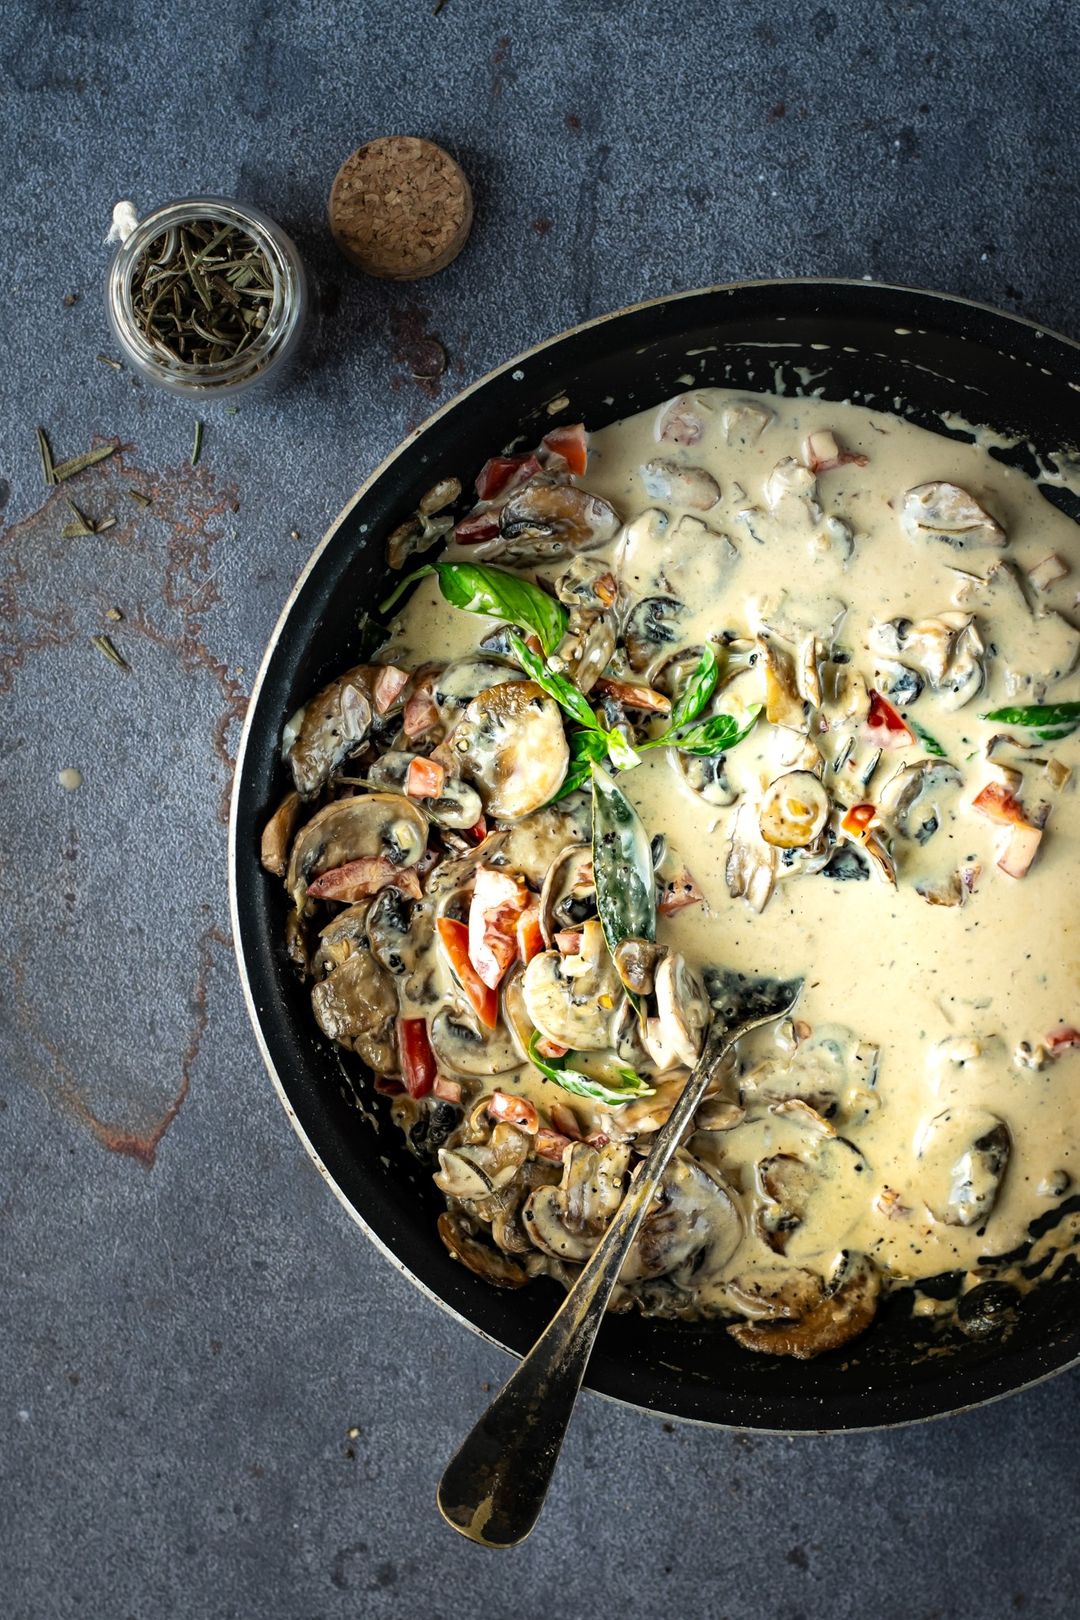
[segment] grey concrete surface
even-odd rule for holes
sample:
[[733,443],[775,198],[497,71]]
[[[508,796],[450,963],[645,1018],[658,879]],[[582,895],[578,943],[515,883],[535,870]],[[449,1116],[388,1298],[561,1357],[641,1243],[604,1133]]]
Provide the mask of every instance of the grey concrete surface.
[[[246,694],[275,616],[312,543],[361,478],[434,404],[515,350],[586,315],[671,289],[746,276],[867,275],[968,293],[1080,336],[1077,61],[1080,9],[1046,0],[939,3],[550,0],[337,0],[150,5],[146,0],[8,0],[0,9],[2,370],[0,374],[0,777],[3,887],[0,1032],[0,1612],[7,1620],[403,1617],[575,1617],[600,1612],[755,1620],[956,1620],[1079,1613],[1076,1373],[985,1411],[914,1431],[798,1442],[678,1428],[586,1398],[545,1519],[526,1548],[497,1558],[462,1543],[437,1521],[432,1496],[441,1464],[509,1366],[506,1359],[433,1310],[364,1243],[309,1166],[265,1080],[241,1003],[228,941],[222,808]],[[323,326],[308,369],[278,401],[207,410],[203,458],[189,467],[194,411],[94,359],[113,350],[103,314],[104,228],[118,196],[149,206],[200,189],[258,202],[293,231],[317,281]],[[358,141],[394,129],[429,134],[457,152],[477,187],[477,227],[454,267],[414,287],[365,282],[334,255],[322,214],[334,168]],[[95,539],[63,540],[64,492],[43,490],[32,429],[40,421],[61,456],[115,435],[124,451],[69,487],[83,510],[119,521]],[[425,332],[439,335],[452,361],[441,385],[412,381],[409,350]],[[132,668],[123,674],[88,643],[106,627]],[[56,783],[69,765],[85,776],[75,794]]]

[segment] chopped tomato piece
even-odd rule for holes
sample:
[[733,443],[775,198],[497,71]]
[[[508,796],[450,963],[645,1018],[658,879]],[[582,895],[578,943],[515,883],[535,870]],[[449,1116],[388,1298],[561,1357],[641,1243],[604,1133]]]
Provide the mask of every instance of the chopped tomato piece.
[[845,813],[841,822],[842,830],[857,837],[864,837],[867,830],[876,815],[876,807],[868,803],[861,803],[850,807]]
[[481,865],[477,869],[470,907],[468,929],[470,959],[481,981],[494,990],[517,955],[517,921],[530,904],[533,895],[518,874]]
[[451,1079],[441,1074],[437,1074],[432,1087],[432,1093],[442,1100],[455,1104],[460,1104],[462,1097],[462,1087],[460,1082]]
[[406,736],[412,738],[421,735],[438,722],[439,712],[428,690],[422,688],[412,694],[406,702],[403,719],[403,728]]
[[427,1021],[421,1017],[397,1019],[398,1044],[404,1085],[411,1097],[421,1098],[433,1090],[437,1072],[437,1062],[429,1039]]
[[593,691],[607,696],[626,707],[641,711],[667,715],[671,709],[670,699],[646,685],[600,677],[594,684]]
[[544,940],[540,925],[539,907],[529,906],[517,917],[516,934],[518,954],[522,962],[526,964],[544,950]]
[[418,875],[413,867],[397,867],[385,857],[361,857],[320,874],[308,886],[307,894],[310,898],[343,901],[351,904],[377,893],[384,888],[393,887],[412,898],[418,899],[421,893]]
[[562,956],[575,956],[580,954],[583,937],[581,931],[571,930],[558,931],[553,937],[555,946]]
[[538,1054],[548,1060],[557,1059],[566,1055],[568,1048],[546,1037],[542,1037],[536,1044],[536,1050]]
[[437,799],[441,795],[445,781],[446,773],[444,767],[436,761],[417,756],[411,760],[405,778],[405,794],[413,798],[428,798]]
[[409,673],[392,666],[382,666],[376,678],[373,690],[374,701],[376,710],[380,715],[387,713],[410,680]]
[[476,543],[496,537],[499,533],[499,522],[496,512],[478,512],[470,515],[455,525],[454,538],[460,544]]
[[1027,818],[1022,804],[1008,789],[998,782],[990,782],[978,793],[972,802],[972,807],[988,819],[1002,823],[1027,824]]
[[486,1111],[491,1118],[511,1123],[527,1134],[535,1136],[539,1127],[539,1116],[535,1105],[527,1099],[495,1089],[488,1103]]
[[566,1149],[571,1145],[571,1139],[548,1127],[540,1127],[536,1134],[534,1148],[536,1156],[556,1163],[561,1163]]
[[470,828],[464,830],[463,836],[475,845],[481,843],[487,835],[487,828],[486,817],[482,814],[478,821]]
[[373,1080],[374,1089],[378,1094],[386,1096],[398,1096],[404,1093],[405,1087],[402,1081],[396,1077],[390,1076],[374,1075]]
[[997,861],[998,868],[1013,878],[1021,878],[1026,875],[1034,860],[1043,836],[1042,829],[1026,822],[1010,824],[1008,835]]
[[540,462],[534,454],[492,457],[486,462],[477,477],[475,487],[479,500],[493,500],[508,489],[524,482],[541,471]]
[[438,934],[452,970],[467,998],[482,1024],[489,1029],[495,1028],[498,1017],[498,995],[496,990],[485,985],[476,972],[469,957],[468,940],[468,929],[465,924],[454,919],[444,917],[437,920]]
[[884,749],[893,749],[906,746],[914,740],[914,734],[895,708],[876,691],[870,690],[870,709],[864,726],[867,740]]
[[704,897],[702,892],[689,872],[685,870],[677,876],[664,883],[658,903],[658,909],[661,915],[670,916],[685,908],[701,902]]
[[808,435],[805,448],[807,462],[812,472],[816,473],[828,471],[847,464],[866,466],[869,458],[864,454],[853,452],[842,447],[832,432],[820,429]]
[[543,447],[552,453],[563,457],[567,464],[569,472],[574,476],[582,476],[586,472],[588,452],[588,436],[583,422],[553,429],[542,440]]
[[1080,1031],[1070,1026],[1060,1026],[1047,1034],[1045,1044],[1048,1051],[1055,1056],[1071,1048],[1080,1048]]

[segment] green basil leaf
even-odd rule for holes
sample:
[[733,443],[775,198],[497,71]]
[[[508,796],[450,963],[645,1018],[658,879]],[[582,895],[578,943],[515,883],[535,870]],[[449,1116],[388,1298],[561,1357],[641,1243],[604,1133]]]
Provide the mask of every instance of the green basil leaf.
[[612,1073],[621,1083],[616,1087],[566,1066],[567,1059],[573,1057],[574,1053],[568,1053],[565,1058],[553,1062],[540,1056],[536,1049],[540,1039],[539,1031],[534,1031],[528,1046],[530,1061],[543,1075],[570,1093],[614,1105],[620,1105],[635,1098],[655,1095],[655,1088],[632,1069],[618,1065],[613,1067]]
[[621,940],[630,937],[653,941],[656,937],[656,889],[649,836],[632,805],[600,764],[592,764],[593,791],[592,832],[594,877],[598,912],[608,949],[613,955]]
[[525,631],[533,631],[538,636],[545,656],[553,653],[566,633],[568,615],[560,603],[541,588],[508,571],[483,564],[440,562],[433,565],[439,576],[440,589],[445,600],[465,611],[506,619]]
[[641,756],[619,731],[614,729],[601,734],[606,741],[606,752],[613,766],[621,770],[630,770],[641,763]]
[[741,727],[735,717],[725,714],[715,715],[691,728],[680,736],[671,738],[670,745],[696,757],[712,757],[728,752],[747,736],[753,728],[761,711],[761,705],[756,705],[748,714],[747,720]]
[[905,723],[909,725],[927,753],[935,757],[946,758],[946,752],[939,742],[914,719],[906,719]]
[[713,695],[719,678],[719,664],[714,649],[707,643],[701,659],[680,696],[673,706],[668,727],[668,733],[677,731],[697,719]]
[[1022,727],[1034,731],[1041,741],[1056,741],[1065,738],[1080,726],[1080,701],[1068,701],[1051,704],[1008,706],[984,713],[980,717],[993,722]]
[[599,731],[578,730],[569,736],[570,760],[566,776],[559,790],[548,803],[553,804],[584,786],[591,778],[591,763],[603,761],[606,753],[606,740],[604,734]]
[[594,714],[585,697],[567,677],[550,670],[539,656],[532,652],[518,636],[511,635],[510,640],[516,657],[524,672],[568,714],[587,729],[599,731]]

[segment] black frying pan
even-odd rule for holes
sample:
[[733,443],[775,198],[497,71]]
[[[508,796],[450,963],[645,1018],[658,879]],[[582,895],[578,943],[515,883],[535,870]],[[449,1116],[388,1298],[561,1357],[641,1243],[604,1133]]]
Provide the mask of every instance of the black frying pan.
[[[1080,344],[968,301],[904,289],[835,280],[745,284],[695,292],[631,308],[559,335],[495,371],[442,409],[390,456],[341,513],[312,557],[278,622],[256,682],[238,758],[231,822],[230,863],[234,933],[244,991],[270,1076],[303,1143],[346,1209],[398,1268],[463,1322],[511,1351],[525,1352],[546,1324],[561,1294],[548,1280],[512,1293],[496,1291],[448,1257],[434,1230],[441,1199],[357,1067],[350,1071],[313,1025],[308,994],[284,963],[284,892],[258,865],[261,824],[286,787],[277,749],[282,722],[322,684],[357,659],[359,612],[378,603],[389,587],[382,542],[437,478],[457,474],[466,485],[487,457],[519,436],[527,447],[554,423],[583,419],[594,428],[680,392],[691,374],[699,384],[791,392],[808,386],[826,397],[893,409],[936,431],[944,431],[939,412],[955,412],[1053,451],[1080,438]],[[805,1364],[743,1353],[717,1324],[694,1327],[625,1316],[606,1321],[586,1380],[593,1389],[649,1409],[699,1421],[776,1430],[843,1429],[894,1424],[951,1412],[1028,1385],[1080,1359],[1080,1267],[1070,1260],[1054,1281],[1024,1297],[1002,1331],[913,1319],[907,1295],[891,1296],[869,1333],[848,1348]],[[944,1276],[937,1285],[943,1297],[958,1291],[958,1277]],[[1030,451],[1008,455],[1035,472]],[[1069,496],[1047,492],[1069,511]]]

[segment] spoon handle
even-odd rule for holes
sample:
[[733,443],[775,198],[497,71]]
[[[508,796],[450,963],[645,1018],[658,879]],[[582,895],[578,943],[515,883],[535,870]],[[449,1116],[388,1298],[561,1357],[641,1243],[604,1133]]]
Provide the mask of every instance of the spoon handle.
[[737,1039],[767,1018],[760,1018],[710,1040],[605,1233],[551,1322],[459,1448],[444,1472],[436,1498],[445,1521],[469,1539],[494,1548],[516,1545],[529,1535],[541,1511],[600,1323],[623,1265],[668,1164],[703,1095],[712,1074]]

